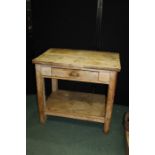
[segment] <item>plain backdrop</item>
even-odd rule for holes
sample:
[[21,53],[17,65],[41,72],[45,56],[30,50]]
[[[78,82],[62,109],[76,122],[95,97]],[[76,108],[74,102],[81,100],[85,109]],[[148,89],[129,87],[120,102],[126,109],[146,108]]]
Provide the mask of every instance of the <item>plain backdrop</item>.
[[[119,0],[117,2],[113,0],[108,0],[103,1],[102,23],[101,24],[100,32],[98,32],[96,23],[97,5],[97,0],[58,0],[52,0],[41,1],[33,0],[31,5],[32,13],[32,31],[31,35],[27,32],[27,48],[26,52],[27,56],[27,78],[26,76],[27,84],[26,86],[27,90],[27,94],[36,94],[36,87],[34,65],[32,65],[32,59],[42,53],[49,48],[63,48],[82,49],[91,50],[119,52],[121,60],[121,72],[119,73],[116,91],[115,103],[128,106],[129,104],[129,7],[128,0],[123,1]],[[63,81],[59,81],[59,88],[81,91],[101,93],[106,93],[107,88],[103,85],[96,85],[88,83],[89,84]],[[48,93],[50,89],[50,85],[48,81],[46,81],[46,92]]]

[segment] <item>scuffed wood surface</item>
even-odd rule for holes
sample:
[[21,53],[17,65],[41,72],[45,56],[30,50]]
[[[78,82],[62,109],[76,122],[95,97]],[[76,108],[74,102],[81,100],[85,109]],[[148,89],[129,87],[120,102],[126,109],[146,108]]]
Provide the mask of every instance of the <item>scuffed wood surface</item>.
[[103,95],[88,93],[75,92],[69,91],[59,90],[57,91],[52,93],[48,98],[46,104],[46,108],[45,112],[47,115],[51,115],[65,117],[76,119],[92,121],[104,123],[105,107],[105,96]]
[[36,81],[37,91],[38,105],[39,111],[40,121],[43,125],[44,124],[46,120],[46,116],[44,112],[45,106],[45,89],[44,80],[41,74],[41,66],[38,64],[35,65],[36,75]]
[[110,128],[111,121],[113,108],[114,100],[115,92],[116,84],[117,76],[117,72],[111,72],[110,75],[110,82],[108,86],[107,100],[106,107],[105,123],[104,124],[104,133],[108,134],[107,133],[109,132]]
[[68,69],[52,68],[52,77],[60,79],[74,80],[77,81],[94,82],[98,82],[98,72],[87,71]]
[[109,70],[120,71],[121,68],[120,63],[119,53],[108,52],[102,51],[95,51],[81,50],[63,49],[50,49],[48,50],[38,57],[34,59],[33,58],[33,63],[48,64],[57,67],[67,67],[81,69],[104,69]]
[[52,86],[51,84],[52,92],[54,92],[58,90],[58,79],[51,79],[51,82]]

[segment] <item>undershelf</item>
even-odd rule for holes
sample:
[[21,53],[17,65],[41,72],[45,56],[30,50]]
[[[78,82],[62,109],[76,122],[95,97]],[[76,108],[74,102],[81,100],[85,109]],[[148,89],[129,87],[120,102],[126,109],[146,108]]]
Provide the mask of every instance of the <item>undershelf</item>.
[[105,95],[95,94],[89,93],[75,92],[62,90],[58,90],[58,91],[52,93],[47,99],[46,103],[46,107],[45,111],[46,115],[48,115],[64,117],[82,120],[92,121],[97,122],[104,123],[105,109]]

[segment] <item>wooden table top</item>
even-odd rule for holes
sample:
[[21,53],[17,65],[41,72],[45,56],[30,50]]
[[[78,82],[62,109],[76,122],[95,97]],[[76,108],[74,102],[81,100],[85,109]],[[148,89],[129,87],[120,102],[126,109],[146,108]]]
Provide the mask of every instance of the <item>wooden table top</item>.
[[119,53],[118,53],[103,51],[78,50],[68,49],[60,49],[53,48],[49,49],[42,54],[36,58],[32,60],[33,63],[42,64],[51,65],[55,67],[65,67],[81,69],[102,69],[109,70],[120,71],[121,68],[120,61]]

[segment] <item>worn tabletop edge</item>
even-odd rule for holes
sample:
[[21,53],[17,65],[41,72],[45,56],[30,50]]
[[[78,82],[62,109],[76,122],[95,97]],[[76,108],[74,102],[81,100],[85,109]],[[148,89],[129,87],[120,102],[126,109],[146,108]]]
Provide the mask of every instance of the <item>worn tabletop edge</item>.
[[120,72],[121,68],[122,67],[117,68],[113,68],[103,67],[90,67],[92,66],[86,67],[88,66],[84,67],[86,66],[81,67],[77,66],[74,65],[74,66],[70,64],[71,65],[62,64],[64,63],[59,63],[45,62],[40,61],[32,60],[32,63],[36,64],[47,65],[51,65],[53,67],[58,68],[56,67],[60,68],[59,67],[66,69],[64,68],[68,69],[66,68],[75,69],[81,69],[85,70],[89,69],[100,70],[107,70]]
[[[55,48],[51,48],[47,50],[41,54],[36,57],[32,59],[32,63],[35,64],[48,65],[52,65],[54,67],[61,67],[66,68],[70,67],[68,68],[81,69],[88,69],[103,70],[108,70],[120,72],[121,68],[120,59],[120,54],[118,52],[104,51],[89,50],[75,49],[67,49]],[[71,64],[65,65],[67,64],[61,63],[47,62],[39,60],[38,59],[44,54],[49,52],[51,50],[58,50],[56,51],[62,50],[77,51],[77,52],[80,51],[84,51],[96,53],[104,53],[102,52],[107,53],[116,54],[118,55],[119,65],[116,67],[111,68],[107,67],[100,67],[86,66],[82,66],[82,67]]]

